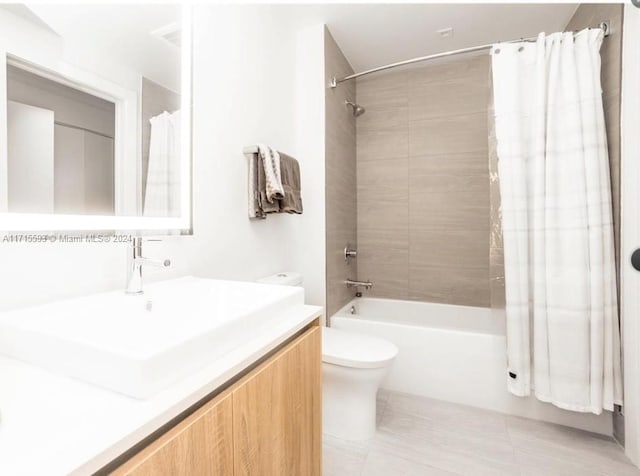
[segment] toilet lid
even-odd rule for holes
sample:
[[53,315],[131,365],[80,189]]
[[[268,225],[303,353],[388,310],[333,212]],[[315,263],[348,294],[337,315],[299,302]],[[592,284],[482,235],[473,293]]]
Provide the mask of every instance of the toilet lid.
[[378,368],[386,366],[389,362],[395,358],[398,352],[398,348],[392,343],[381,338],[324,327],[322,337],[323,361],[327,363],[349,367],[358,368]]

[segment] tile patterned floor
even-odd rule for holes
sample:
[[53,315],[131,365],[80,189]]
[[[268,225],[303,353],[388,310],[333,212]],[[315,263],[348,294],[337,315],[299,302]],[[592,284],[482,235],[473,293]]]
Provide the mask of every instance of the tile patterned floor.
[[468,475],[473,476],[496,475],[545,476],[617,476],[640,475],[640,470],[632,465],[616,442],[607,437],[556,425],[429,399],[382,391],[378,398],[378,430],[374,439],[361,443],[347,442],[325,435],[323,449],[323,476],[425,476]]

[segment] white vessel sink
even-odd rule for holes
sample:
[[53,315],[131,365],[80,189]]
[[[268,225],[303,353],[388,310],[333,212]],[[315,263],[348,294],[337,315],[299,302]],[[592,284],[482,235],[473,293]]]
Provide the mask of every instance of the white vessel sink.
[[302,288],[186,277],[147,285],[142,296],[130,296],[121,291],[98,294],[21,310],[0,313],[0,353],[137,398],[145,398],[253,338],[274,320],[292,308],[304,304],[304,292]]

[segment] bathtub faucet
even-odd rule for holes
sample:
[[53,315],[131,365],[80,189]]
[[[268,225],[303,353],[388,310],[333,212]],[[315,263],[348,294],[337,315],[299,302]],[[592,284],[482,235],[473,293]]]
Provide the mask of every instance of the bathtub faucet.
[[369,281],[360,281],[348,279],[347,280],[346,278],[345,283],[348,288],[355,287],[363,287],[368,290],[374,285]]

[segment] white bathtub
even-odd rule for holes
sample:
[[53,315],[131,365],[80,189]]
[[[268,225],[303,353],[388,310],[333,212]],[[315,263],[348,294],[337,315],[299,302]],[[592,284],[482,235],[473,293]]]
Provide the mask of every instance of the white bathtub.
[[356,298],[330,318],[330,327],[387,338],[399,348],[399,354],[382,385],[385,389],[483,408],[500,412],[557,423],[609,435],[612,433],[612,418],[608,411],[601,415],[581,414],[562,410],[532,398],[518,398],[507,392],[505,320],[501,312],[484,308],[373,298]]

